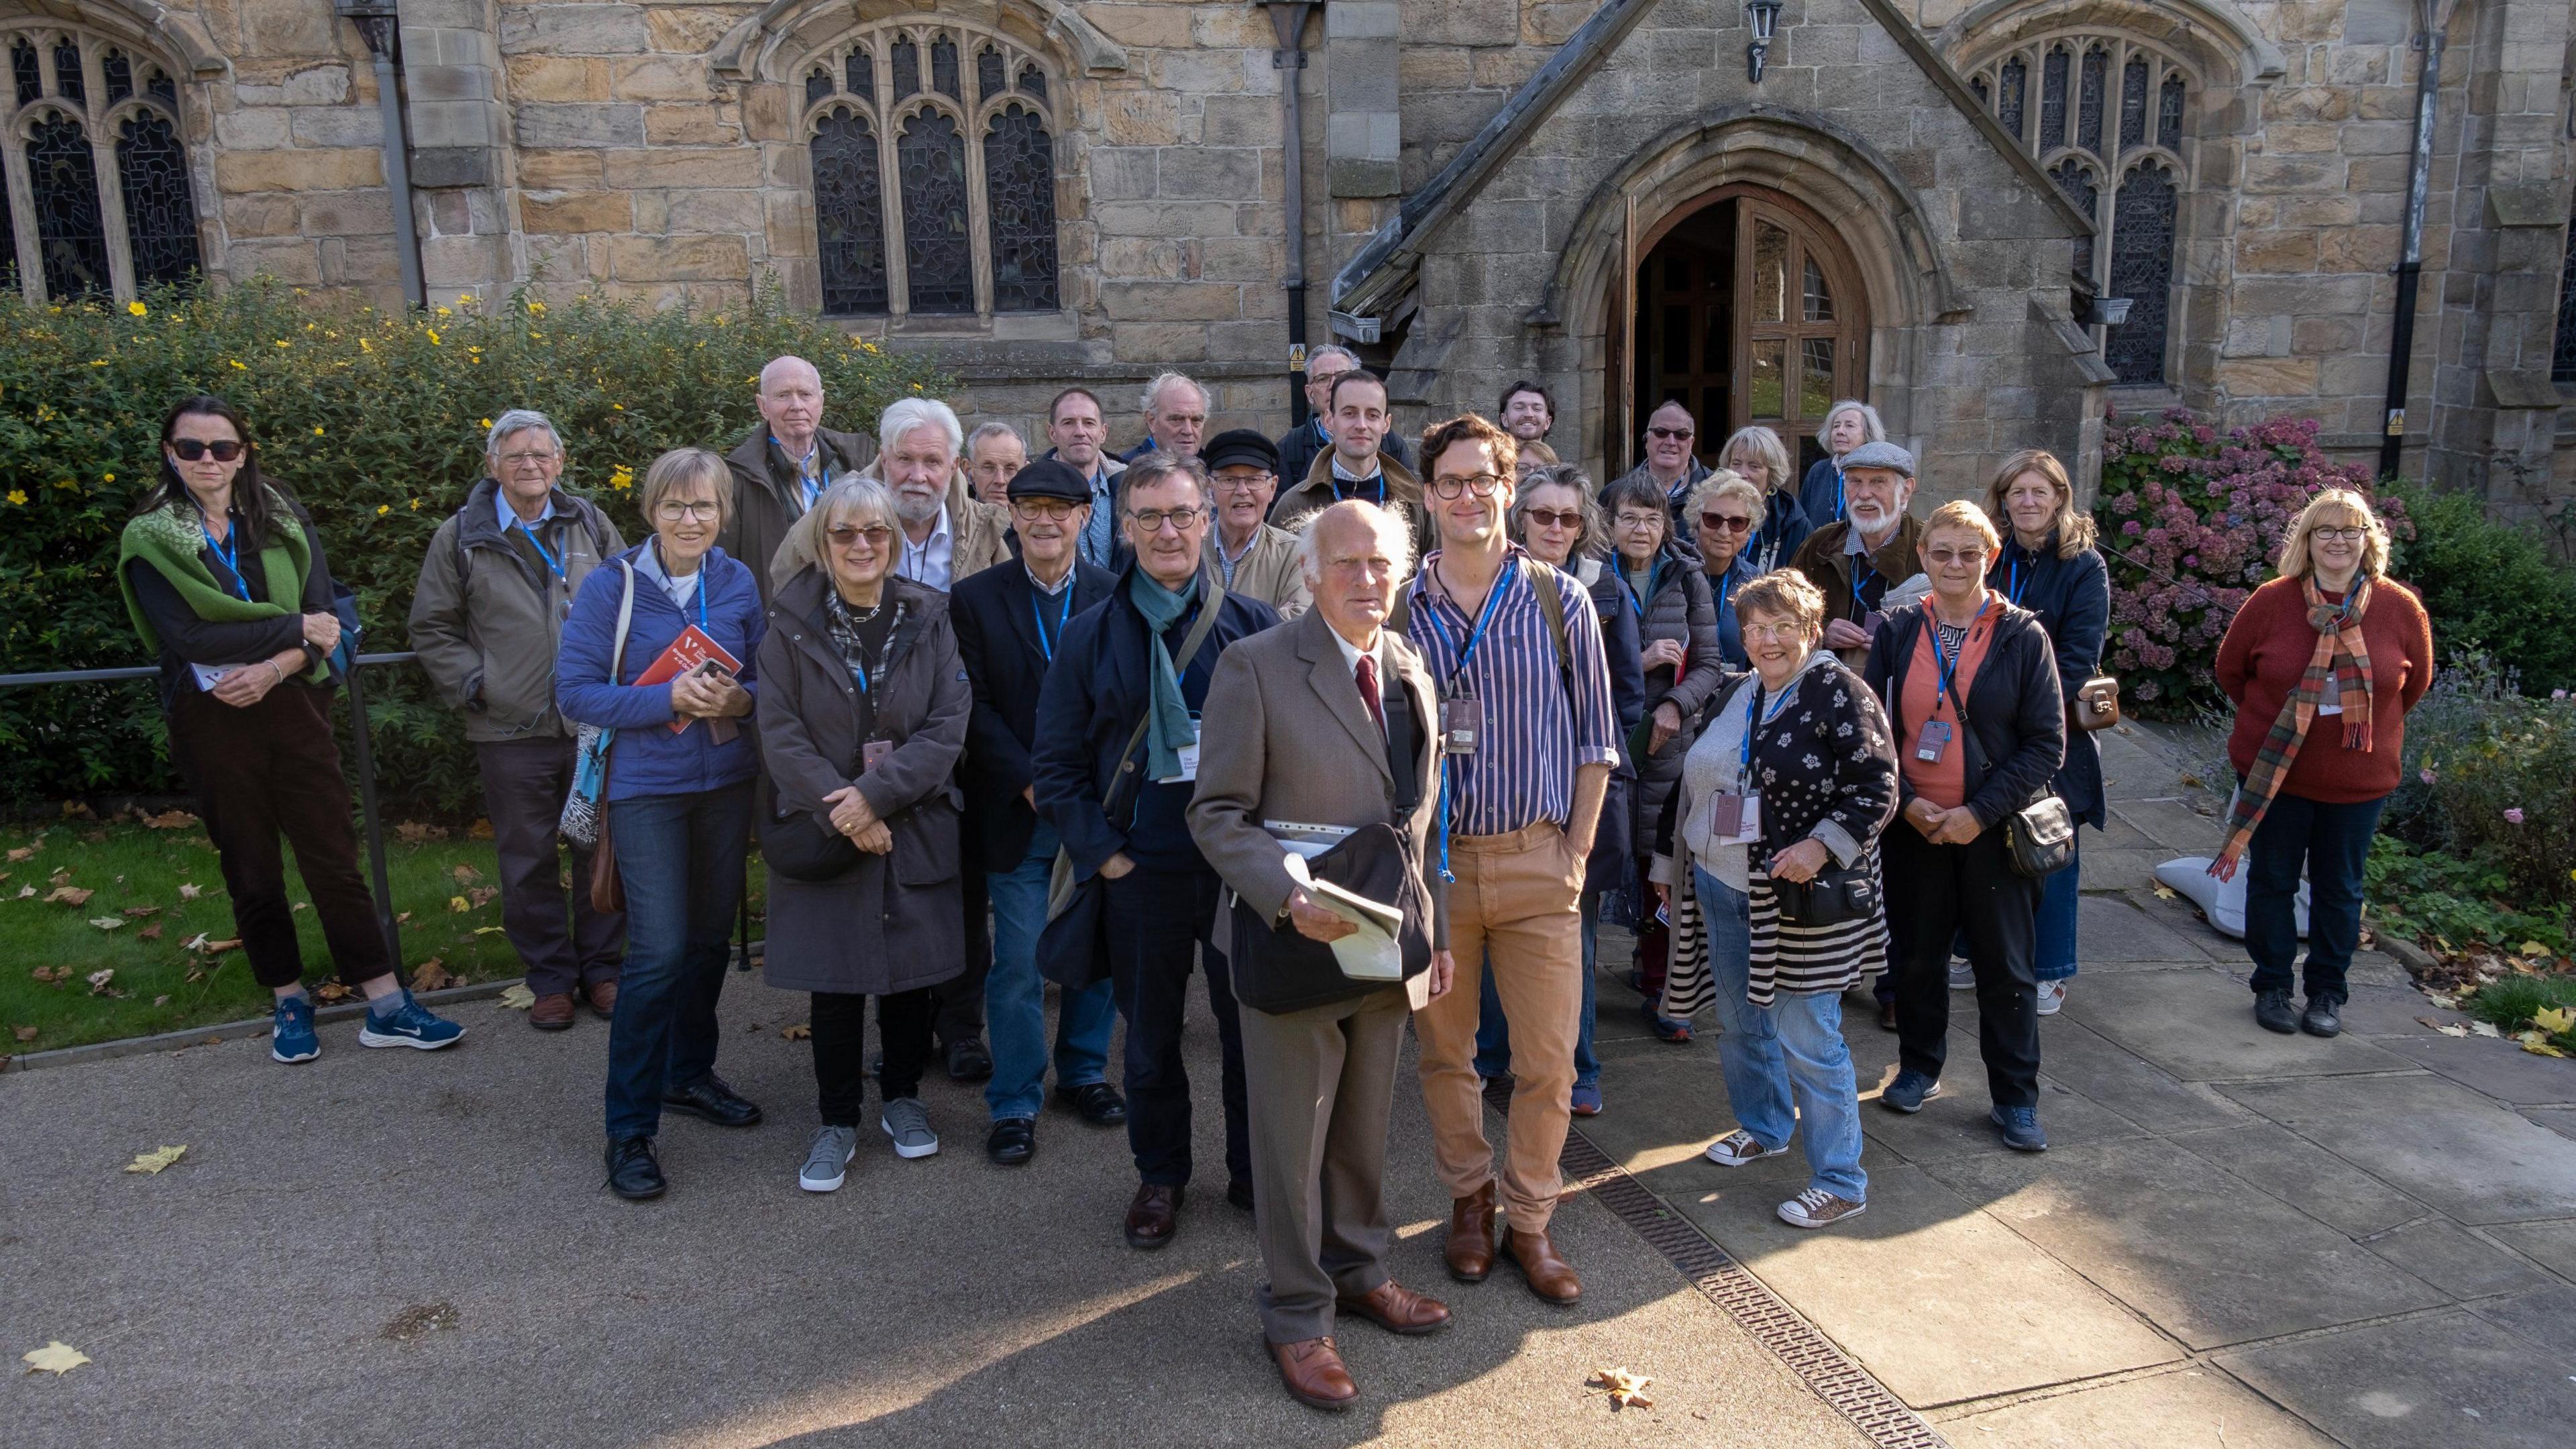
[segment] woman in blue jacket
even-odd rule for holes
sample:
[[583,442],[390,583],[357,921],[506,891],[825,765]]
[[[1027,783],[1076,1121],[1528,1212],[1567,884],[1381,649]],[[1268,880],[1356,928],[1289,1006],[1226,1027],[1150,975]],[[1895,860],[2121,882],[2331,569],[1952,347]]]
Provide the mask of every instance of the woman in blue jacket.
[[[2107,567],[2097,547],[2095,522],[2076,508],[2071,481],[2062,463],[2046,450],[2026,449],[2009,456],[1994,476],[1985,501],[1988,514],[2009,529],[1988,571],[1989,587],[2037,615],[2053,646],[2055,663],[2071,726],[2081,686],[2098,674],[2110,609]],[[2055,1014],[2064,1001],[2067,980],[2077,973],[2080,857],[2044,880],[2037,915],[2034,964],[2039,1015]],[[2069,728],[2064,759],[2051,784],[2077,822],[2104,829],[2107,811],[2098,743],[2088,730]]]
[[[664,1107],[730,1127],[756,1124],[761,1110],[715,1077],[716,1006],[726,965],[728,932],[739,905],[758,759],[751,732],[737,722],[753,711],[755,661],[765,625],[752,570],[714,545],[731,512],[732,483],[722,458],[693,447],[662,454],[643,478],[638,503],[653,536],[585,579],[562,632],[557,671],[558,708],[572,721],[614,731],[605,783],[605,838],[612,843],[627,904],[629,931],[617,1012],[612,1020],[606,1098],[608,1185],[630,1201],[658,1197],[667,1186],[653,1145]],[[695,669],[654,685],[635,684],[692,627],[739,663],[739,673]]]

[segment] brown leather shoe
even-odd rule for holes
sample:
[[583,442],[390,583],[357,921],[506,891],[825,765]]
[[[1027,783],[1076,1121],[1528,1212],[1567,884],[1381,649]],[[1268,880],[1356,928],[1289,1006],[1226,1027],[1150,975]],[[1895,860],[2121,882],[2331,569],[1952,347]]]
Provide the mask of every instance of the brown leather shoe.
[[1143,1183],[1136,1191],[1124,1220],[1124,1239],[1130,1247],[1142,1250],[1153,1250],[1167,1246],[1176,1232],[1176,1216],[1182,1194],[1181,1187]]
[[528,1013],[529,1024],[534,1028],[545,1031],[561,1031],[573,1026],[575,1018],[575,998],[569,993],[551,993],[536,998]]
[[1358,1297],[1337,1296],[1336,1307],[1338,1312],[1365,1318],[1392,1333],[1408,1336],[1425,1335],[1446,1326],[1451,1320],[1451,1311],[1441,1302],[1403,1287],[1390,1279],[1366,1295]]
[[1490,1181],[1468,1197],[1455,1199],[1445,1252],[1447,1267],[1453,1279],[1475,1284],[1487,1278],[1494,1260],[1494,1184]]
[[1267,1345],[1280,1370],[1286,1390],[1300,1402],[1319,1409],[1338,1411],[1348,1408],[1359,1395],[1331,1336],[1286,1343],[1275,1343]]
[[618,983],[614,980],[592,982],[585,989],[589,1004],[594,1013],[603,1020],[612,1019],[618,991]]
[[1516,1231],[1507,1227],[1503,1235],[1501,1253],[1521,1270],[1532,1292],[1546,1301],[1560,1305],[1572,1305],[1580,1299],[1581,1285],[1575,1270],[1559,1255],[1545,1232]]

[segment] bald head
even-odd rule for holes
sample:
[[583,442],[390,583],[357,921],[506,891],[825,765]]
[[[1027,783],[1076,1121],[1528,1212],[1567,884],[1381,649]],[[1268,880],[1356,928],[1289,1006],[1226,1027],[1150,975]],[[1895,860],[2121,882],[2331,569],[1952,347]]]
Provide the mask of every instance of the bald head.
[[775,358],[763,368],[759,378],[758,407],[773,436],[791,457],[801,458],[810,452],[823,414],[823,390],[818,368],[804,359],[792,355]]
[[1300,561],[1317,613],[1343,638],[1358,648],[1372,648],[1396,590],[1412,571],[1412,541],[1409,527],[1398,513],[1359,498],[1333,504],[1312,517],[1300,539]]

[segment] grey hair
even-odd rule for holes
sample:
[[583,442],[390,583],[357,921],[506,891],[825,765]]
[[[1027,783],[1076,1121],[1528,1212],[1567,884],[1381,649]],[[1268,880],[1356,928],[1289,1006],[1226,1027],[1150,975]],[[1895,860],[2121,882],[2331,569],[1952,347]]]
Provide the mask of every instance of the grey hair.
[[1393,565],[1392,585],[1400,586],[1412,576],[1414,563],[1412,530],[1400,512],[1356,497],[1329,505],[1303,519],[1296,554],[1301,574],[1310,587],[1321,582],[1324,563],[1320,545],[1321,523],[1331,514],[1347,510],[1369,524]]
[[1739,451],[1749,452],[1763,465],[1768,476],[1768,486],[1774,489],[1789,488],[1793,490],[1799,481],[1792,473],[1792,467],[1785,444],[1777,432],[1765,426],[1751,425],[1740,429],[1728,437],[1718,454],[1719,466],[1732,472],[1731,461]]
[[1882,442],[1887,440],[1885,427],[1879,413],[1871,404],[1855,399],[1845,399],[1834,402],[1824,416],[1815,435],[1818,445],[1831,453],[1831,447],[1828,438],[1833,423],[1837,416],[1846,411],[1857,411],[1864,419],[1867,441]]
[[844,476],[823,491],[813,506],[790,526],[769,567],[773,593],[808,568],[820,567],[828,574],[828,529],[835,523],[854,514],[898,532],[902,526],[891,491],[883,482],[853,474]]
[[1209,394],[1203,386],[1187,375],[1176,371],[1166,371],[1155,376],[1146,386],[1140,398],[1140,410],[1150,418],[1156,410],[1161,395],[1170,386],[1176,383],[1189,386],[1200,396],[1203,406],[1209,402]]
[[1340,358],[1352,369],[1362,365],[1352,350],[1337,344],[1328,343],[1311,348],[1307,355],[1307,371],[1310,376],[1314,365],[1330,356]]
[[1145,454],[1116,475],[1117,503],[1122,513],[1127,510],[1127,499],[1135,487],[1156,485],[1172,475],[1183,476],[1192,482],[1197,492],[1200,506],[1203,510],[1212,503],[1213,489],[1208,472],[1199,458],[1182,456],[1159,448]]
[[1754,511],[1753,525],[1758,528],[1763,522],[1768,499],[1751,482],[1733,469],[1723,468],[1713,471],[1691,490],[1685,501],[1686,523],[1695,525],[1697,515],[1718,498],[1724,496],[1741,497]]
[[1573,492],[1584,522],[1569,557],[1569,568],[1576,559],[1605,556],[1611,549],[1607,519],[1589,474],[1577,465],[1558,464],[1537,467],[1519,481],[1510,517],[1514,537],[1526,544],[1528,525],[1526,516],[1534,493],[1542,487],[1565,487]]
[[905,397],[888,406],[880,418],[879,439],[881,456],[895,451],[904,435],[925,425],[936,426],[942,430],[953,458],[962,453],[965,434],[957,414],[943,401],[926,397]]
[[519,432],[535,429],[546,431],[560,453],[564,448],[563,440],[552,421],[544,413],[530,409],[511,409],[501,414],[493,423],[487,434],[487,457],[497,456],[503,441]]
[[1020,443],[1025,452],[1026,440],[1017,429],[1006,423],[998,421],[991,421],[980,425],[967,436],[963,451],[970,455],[977,446],[987,439],[998,438],[1007,438]]

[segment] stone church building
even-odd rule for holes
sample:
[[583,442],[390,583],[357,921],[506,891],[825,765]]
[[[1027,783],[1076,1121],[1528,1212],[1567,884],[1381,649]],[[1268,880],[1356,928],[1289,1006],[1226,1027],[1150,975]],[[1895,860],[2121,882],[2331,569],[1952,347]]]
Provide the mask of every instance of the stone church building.
[[[1646,411],[1677,398],[1697,415],[1704,451],[1748,421],[1810,435],[1832,399],[1865,397],[1924,459],[1928,494],[1969,493],[2010,449],[2043,444],[2093,467],[2104,417],[2183,403],[2222,417],[2313,416],[2337,452],[2369,459],[2383,441],[2410,185],[2422,188],[2421,285],[2401,418],[2406,470],[2510,502],[2520,485],[2576,475],[2559,443],[2561,389],[2576,380],[2576,309],[2569,308],[2571,0],[624,0],[0,0],[9,78],[0,278],[36,301],[262,273],[384,301],[519,287],[725,307],[771,276],[791,302],[892,347],[935,351],[976,413],[1029,424],[1060,385],[1094,386],[1129,439],[1141,382],[1172,367],[1209,383],[1217,425],[1287,426],[1300,345],[1342,340],[1387,373],[1407,427],[1534,377],[1559,400],[1558,451],[1606,470],[1633,462]],[[2418,84],[2429,30],[2444,41],[2425,164],[2417,174]]]

